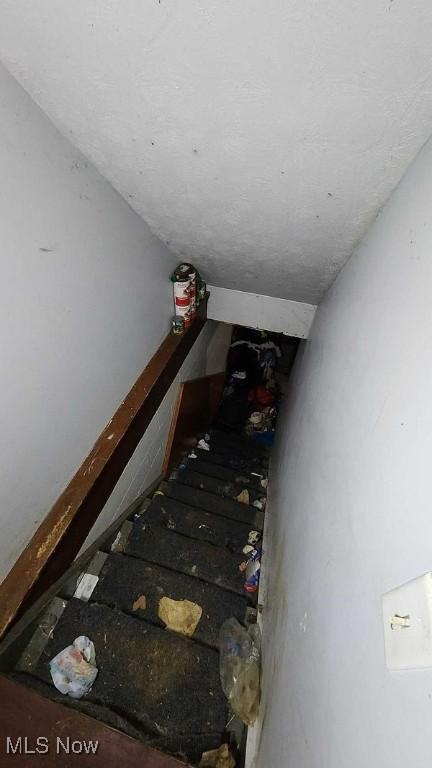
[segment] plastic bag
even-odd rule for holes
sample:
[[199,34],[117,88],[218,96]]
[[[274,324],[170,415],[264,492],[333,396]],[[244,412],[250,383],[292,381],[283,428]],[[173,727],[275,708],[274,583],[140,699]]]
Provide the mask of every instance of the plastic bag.
[[95,651],[93,642],[87,636],[80,636],[74,640],[73,645],[68,646],[53,658],[50,662],[50,670],[52,679],[55,686],[61,693],[67,694],[73,698],[78,699],[89,692],[98,674],[98,670],[96,666]]
[[245,724],[252,726],[258,715],[260,696],[260,633],[257,625],[252,625],[249,629],[245,629],[235,618],[231,618],[222,625],[219,637],[220,661],[220,674],[222,687],[232,709]]

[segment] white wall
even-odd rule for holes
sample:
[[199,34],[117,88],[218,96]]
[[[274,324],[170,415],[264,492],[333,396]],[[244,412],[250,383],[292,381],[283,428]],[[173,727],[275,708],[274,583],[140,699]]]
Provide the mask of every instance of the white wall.
[[136,450],[118,482],[105,507],[83,545],[81,551],[85,550],[161,473],[169,430],[180,383],[188,380],[224,370],[231,336],[231,326],[208,321],[188,355]]
[[304,343],[291,394],[282,413],[272,471],[267,555],[270,583],[265,615],[263,728],[258,766],[293,768],[430,768],[432,761],[432,671],[390,673],[385,666],[380,594],[432,568],[432,313],[432,144],[428,143],[319,308],[309,341]]
[[209,285],[210,297],[208,307],[208,314],[209,318],[219,321],[272,331],[299,338],[307,338],[311,329],[317,306],[310,304],[258,294],[218,287]]
[[168,331],[172,309],[170,273],[176,260],[121,198],[72,145],[62,137],[6,70],[0,67],[0,261],[2,271],[0,285],[0,424],[1,444],[0,477],[0,581],[86,455],[110,417]]

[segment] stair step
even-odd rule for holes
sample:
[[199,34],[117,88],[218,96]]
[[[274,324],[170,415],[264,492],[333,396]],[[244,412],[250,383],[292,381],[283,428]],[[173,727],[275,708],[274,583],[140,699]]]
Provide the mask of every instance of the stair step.
[[218,453],[216,450],[206,451],[196,447],[192,450],[198,459],[220,466],[230,468],[236,471],[247,473],[254,472],[267,476],[268,462],[260,457],[248,456],[250,457],[239,456],[235,454]]
[[164,750],[176,753],[185,752],[185,733],[188,744],[188,757],[195,753],[194,736],[202,748],[204,734],[222,734],[227,721],[227,704],[219,681],[219,660],[217,651],[105,606],[73,599],[67,605],[33,672],[38,679],[52,686],[49,665],[50,659],[71,643],[78,635],[86,635],[94,642],[99,673],[86,701],[108,708],[141,730],[146,740]]
[[238,454],[247,456],[252,455],[261,458],[268,459],[270,451],[268,446],[264,446],[256,442],[251,437],[222,432],[211,428],[210,433],[210,447],[218,452],[234,452]]
[[180,502],[165,495],[157,494],[145,514],[143,522],[160,526],[192,538],[208,542],[217,546],[225,547],[232,551],[241,554],[244,547],[248,540],[248,535],[253,526],[213,514]]
[[186,462],[186,468],[200,473],[207,476],[217,478],[228,483],[240,484],[241,487],[249,487],[257,489],[262,489],[260,478],[249,473],[247,474],[233,468],[217,464],[210,461],[189,458]]
[[161,482],[160,489],[165,495],[182,502],[209,512],[242,522],[249,524],[252,528],[262,531],[263,529],[264,515],[262,511],[252,506],[229,499],[221,497],[203,490],[194,488],[174,481]]
[[[197,604],[202,608],[202,617],[192,637],[218,649],[218,639],[220,627],[225,620],[235,616],[240,622],[244,622],[248,602],[246,597],[229,592],[222,593],[219,588],[189,576],[121,554],[112,554],[107,560],[101,572],[99,580],[91,596],[91,601],[105,604],[114,607],[163,627],[165,626],[158,616],[159,601],[164,596],[176,600],[188,600]],[[134,603],[144,595],[146,608],[134,608]]]
[[144,517],[133,525],[123,551],[125,554],[140,558],[152,563],[189,575],[239,594],[244,594],[244,580],[240,573],[239,568],[244,556],[230,552],[228,549],[212,545],[207,542],[189,538],[169,529],[165,529],[162,536],[160,525],[149,524]]
[[188,466],[186,469],[177,469],[170,473],[169,482],[175,481],[194,488],[200,489],[225,498],[236,500],[240,493],[244,490],[248,490],[249,500],[249,505],[253,505],[253,501],[258,501],[266,497],[266,489],[257,489],[247,484],[239,484],[221,481],[220,479],[201,474]]
[[[154,764],[155,752],[151,754],[151,767],[179,768],[185,765],[183,758],[198,763],[203,752],[216,749],[221,745],[221,734],[184,734],[171,737],[168,733],[161,737],[143,737],[142,728],[102,704],[86,699],[76,700],[61,694],[52,686],[28,674],[22,673],[14,673],[7,676],[42,696],[62,706],[76,711],[117,730],[125,733],[133,739],[143,741],[150,747],[164,752],[157,755],[157,760]],[[82,755],[71,763],[62,761],[62,766],[73,765],[91,767],[94,763],[94,757],[84,764]],[[69,719],[67,710],[62,713],[62,717],[73,723],[75,719],[72,711]],[[174,757],[175,763],[166,754],[179,754],[182,760],[180,764]],[[59,724],[63,723],[57,719],[54,731],[54,739],[59,732]],[[33,758],[30,763],[24,763],[30,767],[37,765]],[[93,732],[99,732],[99,727],[94,723]],[[147,762],[137,764],[150,766],[146,757]],[[46,761],[41,761],[40,766],[46,765]],[[89,728],[93,728],[90,722]]]

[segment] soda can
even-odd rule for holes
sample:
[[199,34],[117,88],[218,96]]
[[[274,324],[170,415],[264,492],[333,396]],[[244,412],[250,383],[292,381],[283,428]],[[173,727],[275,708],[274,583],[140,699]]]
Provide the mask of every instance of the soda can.
[[187,263],[182,263],[177,267],[172,276],[174,301],[175,315],[183,318],[185,327],[189,326],[196,314],[196,272],[193,266]]

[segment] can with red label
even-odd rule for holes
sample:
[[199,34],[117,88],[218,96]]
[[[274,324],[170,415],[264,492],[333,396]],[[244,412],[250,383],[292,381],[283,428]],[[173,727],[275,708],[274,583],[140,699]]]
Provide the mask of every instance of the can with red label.
[[175,315],[184,318],[185,327],[189,326],[196,314],[196,272],[193,266],[187,263],[182,263],[177,267],[172,276],[175,312]]

